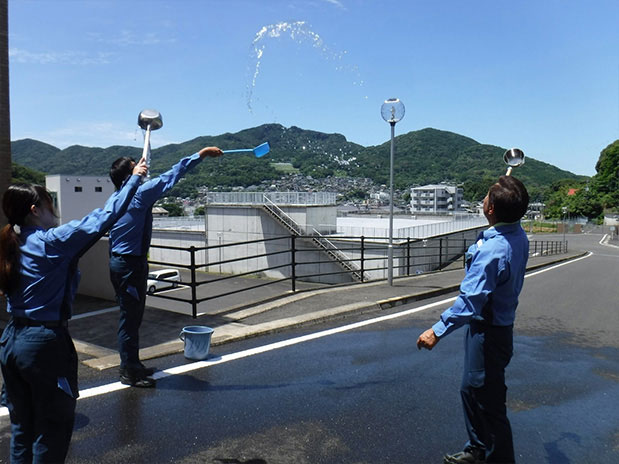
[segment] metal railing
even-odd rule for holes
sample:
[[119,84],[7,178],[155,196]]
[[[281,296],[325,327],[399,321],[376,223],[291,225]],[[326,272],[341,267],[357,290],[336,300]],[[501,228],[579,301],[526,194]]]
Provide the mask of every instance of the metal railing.
[[208,192],[206,195],[207,204],[225,204],[248,205],[263,205],[265,197],[274,204],[301,206],[336,205],[336,193],[332,192]]
[[[450,221],[436,222],[406,227],[395,228],[393,232],[393,238],[404,239],[409,237],[418,238],[425,238],[475,227],[487,225],[487,220],[483,217],[471,217],[463,220],[461,219]],[[337,225],[337,234],[359,236],[363,235],[367,236],[384,237],[389,237],[389,229],[385,227],[376,227]]]
[[563,253],[567,253],[568,249],[567,250],[568,241],[555,240],[557,241],[529,241],[529,256],[534,257],[551,255]]
[[293,218],[280,208],[271,200],[268,196],[264,195],[263,200],[263,206],[276,218],[286,226],[292,231],[298,235],[300,235],[303,233],[303,229]]
[[[290,282],[292,292],[297,292],[297,281],[316,281],[326,277],[340,277],[341,282],[358,280],[352,277],[353,273],[358,272],[360,282],[371,280],[383,280],[387,265],[387,248],[381,237],[338,237],[338,245],[331,244],[341,253],[340,261],[349,264],[350,268],[335,271],[322,269],[321,264],[333,263],[332,258],[306,260],[303,255],[315,256],[317,249],[308,243],[317,237],[292,235],[286,236],[223,244],[204,247],[179,247],[151,244],[151,248],[181,251],[189,254],[189,264],[149,260],[149,264],[190,270],[190,280],[181,284],[191,289],[191,298],[186,298],[156,293],[150,296],[191,304],[193,318],[197,317],[199,304],[204,302],[286,281]],[[463,237],[442,236],[431,240],[409,239],[394,244],[394,274],[396,278],[430,272],[464,267],[464,252],[476,239]],[[245,247],[253,244],[267,246],[276,250],[236,257],[229,257],[206,263],[197,263],[196,254],[217,250]],[[262,275],[268,273],[280,275],[257,284],[216,294],[217,283],[235,278]],[[567,241],[531,241],[530,246],[530,256],[536,256],[567,253]],[[219,266],[251,261],[258,264],[246,271],[228,274],[212,273],[211,269]],[[208,286],[207,296],[198,296],[198,288]]]

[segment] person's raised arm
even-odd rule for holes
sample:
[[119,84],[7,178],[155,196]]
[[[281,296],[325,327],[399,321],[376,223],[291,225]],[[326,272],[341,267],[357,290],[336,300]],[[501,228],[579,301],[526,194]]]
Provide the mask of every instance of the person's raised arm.
[[63,225],[50,229],[46,233],[46,240],[48,244],[59,250],[64,250],[66,256],[75,256],[82,253],[96,242],[126,211],[133,197],[141,183],[141,179],[148,172],[144,156],[135,166],[132,174],[118,192],[113,193],[107,201],[103,209],[99,208],[93,211],[80,220],[75,220]]
[[146,175],[148,170],[148,167],[146,162],[146,158],[147,157],[143,156],[142,157],[139,161],[134,167],[132,173],[134,175],[136,175],[142,177]]
[[223,152],[217,147],[205,147],[196,153],[182,159],[169,170],[159,176],[152,179],[142,185],[140,189],[140,208],[149,208],[166,192],[173,188],[180,179],[191,169],[201,162],[205,157],[216,157],[221,156]]

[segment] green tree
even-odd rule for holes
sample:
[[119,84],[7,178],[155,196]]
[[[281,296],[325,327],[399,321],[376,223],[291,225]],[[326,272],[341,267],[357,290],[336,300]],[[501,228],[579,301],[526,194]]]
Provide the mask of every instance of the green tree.
[[169,214],[169,216],[176,217],[184,216],[184,212],[182,206],[179,205],[175,203],[165,202],[167,203],[162,203],[157,205],[167,210]]
[[24,167],[14,163],[12,163],[12,182],[15,183],[21,182],[22,183],[32,183],[41,185],[45,185],[45,175],[41,172]]
[[489,189],[497,180],[497,179],[488,175],[484,175],[480,180],[474,180],[467,182],[463,183],[463,198],[468,201],[472,203],[482,201],[486,195]]
[[367,191],[364,190],[359,188],[354,188],[350,190],[342,197],[346,201],[360,201],[365,199],[369,196],[368,195]]
[[591,185],[593,192],[598,195],[603,208],[606,208],[617,211],[619,208],[619,140],[617,140],[602,151],[599,159],[596,165],[597,174],[593,177]]

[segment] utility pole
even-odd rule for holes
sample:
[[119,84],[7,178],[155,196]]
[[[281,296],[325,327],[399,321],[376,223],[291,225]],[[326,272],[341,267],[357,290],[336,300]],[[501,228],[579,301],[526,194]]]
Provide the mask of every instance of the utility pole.
[[[0,195],[4,195],[3,194],[11,183],[12,173],[10,135],[9,87],[8,35],[8,0],[0,0]],[[4,320],[8,317],[6,310],[6,300],[3,296],[0,300],[0,319]],[[0,210],[0,228],[5,226],[7,221],[1,207]]]
[[[8,32],[8,0],[0,0],[0,196],[4,193],[10,184],[12,176],[11,149],[10,136],[9,84]],[[6,218],[0,208],[0,227],[6,225]]]

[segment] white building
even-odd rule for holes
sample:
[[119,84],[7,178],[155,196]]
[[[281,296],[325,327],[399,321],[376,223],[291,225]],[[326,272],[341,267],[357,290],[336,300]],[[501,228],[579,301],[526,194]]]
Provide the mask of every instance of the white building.
[[463,189],[454,185],[440,184],[430,184],[424,186],[411,188],[411,211],[414,215],[415,213],[436,214],[451,214],[461,210],[461,206],[463,199]]
[[46,187],[53,197],[60,224],[63,224],[75,219],[81,219],[87,214],[96,208],[102,208],[109,197],[114,192],[115,188],[108,176],[78,176],[56,175],[46,175]]

